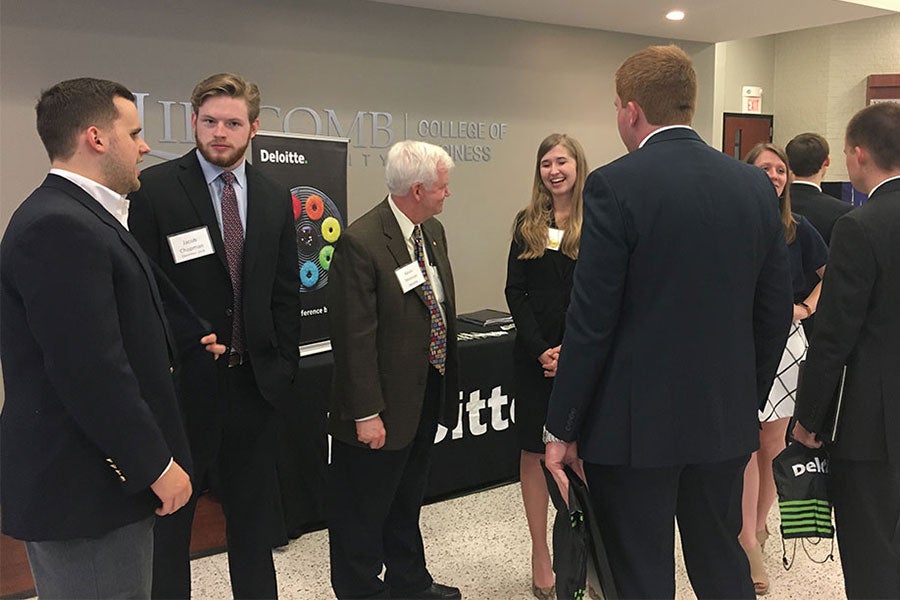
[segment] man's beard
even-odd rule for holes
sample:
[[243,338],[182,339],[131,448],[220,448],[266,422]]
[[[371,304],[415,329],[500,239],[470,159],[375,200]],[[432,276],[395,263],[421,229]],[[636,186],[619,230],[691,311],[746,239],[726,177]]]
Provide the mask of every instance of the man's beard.
[[[250,139],[248,138],[246,142],[241,146],[235,148],[230,152],[224,155],[213,155],[208,151],[206,147],[198,142],[197,147],[203,157],[212,164],[224,168],[228,168],[241,160],[244,156],[249,145]],[[211,141],[208,145],[212,145]]]

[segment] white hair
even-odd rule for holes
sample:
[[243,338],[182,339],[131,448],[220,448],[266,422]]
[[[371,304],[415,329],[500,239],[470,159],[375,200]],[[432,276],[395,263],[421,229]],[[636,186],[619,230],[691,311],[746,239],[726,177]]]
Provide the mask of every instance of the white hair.
[[450,156],[443,148],[429,143],[412,140],[404,140],[394,144],[389,150],[386,160],[385,173],[386,183],[389,191],[392,195],[405,196],[417,182],[431,188],[437,180],[437,170],[442,167],[450,171],[454,166],[454,162]]

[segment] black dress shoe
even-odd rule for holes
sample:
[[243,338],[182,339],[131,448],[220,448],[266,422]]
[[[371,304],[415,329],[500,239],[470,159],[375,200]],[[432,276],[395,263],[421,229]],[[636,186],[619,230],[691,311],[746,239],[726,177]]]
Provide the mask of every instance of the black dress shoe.
[[412,600],[461,600],[462,596],[460,591],[457,587],[447,586],[434,582],[427,588],[415,593],[406,594],[402,593],[400,594],[392,593],[391,597],[395,599]]

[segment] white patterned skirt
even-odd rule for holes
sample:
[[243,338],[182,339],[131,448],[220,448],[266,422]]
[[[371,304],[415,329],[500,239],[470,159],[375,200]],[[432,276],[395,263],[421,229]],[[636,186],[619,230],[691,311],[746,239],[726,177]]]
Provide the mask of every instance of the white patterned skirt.
[[800,322],[793,322],[783,355],[780,362],[776,376],[769,394],[764,410],[759,413],[760,421],[772,421],[794,415],[795,397],[797,387],[799,366],[800,362],[805,359],[808,343]]

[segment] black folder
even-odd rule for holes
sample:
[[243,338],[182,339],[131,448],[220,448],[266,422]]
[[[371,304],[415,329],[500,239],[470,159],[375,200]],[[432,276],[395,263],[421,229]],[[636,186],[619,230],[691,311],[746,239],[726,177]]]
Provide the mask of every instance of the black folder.
[[510,324],[514,321],[509,313],[491,309],[483,309],[481,310],[469,313],[460,314],[456,317],[461,321],[478,325],[484,327],[496,325],[503,325]]

